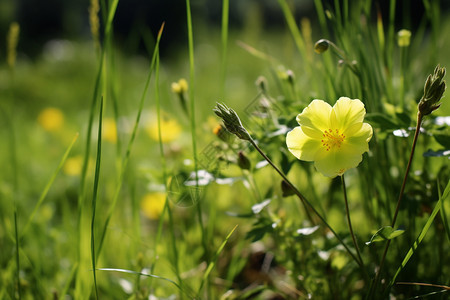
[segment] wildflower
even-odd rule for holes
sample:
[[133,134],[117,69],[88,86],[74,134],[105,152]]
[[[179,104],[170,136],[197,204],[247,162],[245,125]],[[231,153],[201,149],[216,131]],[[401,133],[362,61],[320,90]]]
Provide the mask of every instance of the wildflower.
[[186,80],[187,79],[181,78],[178,82],[174,82],[171,84],[172,92],[176,93],[177,94],[182,94],[186,92],[187,92],[188,88],[188,84]]
[[65,174],[72,176],[76,176],[81,174],[82,167],[83,161],[83,157],[79,155],[76,156],[72,157],[71,157],[67,159],[64,165],[63,170]]
[[63,124],[64,122],[64,115],[60,109],[50,107],[46,108],[40,112],[37,119],[39,124],[46,130],[50,132],[55,132],[59,130]]
[[144,196],[140,203],[141,210],[142,212],[147,218],[155,220],[159,218],[162,213],[164,209],[166,198],[166,197],[165,193],[161,192],[151,192],[153,193],[149,193]]
[[117,128],[116,123],[113,119],[109,118],[106,118],[103,122],[103,138],[107,141],[111,142],[112,143],[116,143],[117,141]]
[[355,167],[361,162],[363,153],[368,151],[368,143],[372,136],[372,127],[368,124],[363,122],[365,114],[364,104],[358,99],[353,100],[346,97],[341,97],[333,107],[321,100],[314,100],[297,117],[297,122],[301,125],[295,128],[287,134],[286,143],[290,152],[300,160],[309,161],[313,161],[317,170],[327,177],[334,177],[342,174],[347,170]]
[[[182,130],[180,125],[176,120],[171,118],[166,114],[162,113],[160,121],[161,131],[161,139],[163,143],[169,143],[177,139],[180,135]],[[153,120],[148,124],[147,128],[147,132],[152,139],[159,142],[158,121],[155,117]]]
[[186,115],[189,115],[189,111],[188,111],[186,95],[185,94],[188,90],[188,82],[183,78],[181,78],[178,82],[174,82],[171,84],[172,92],[173,92],[178,95],[181,105]]
[[401,47],[407,47],[410,45],[411,31],[404,29],[403,29],[398,32],[398,46]]

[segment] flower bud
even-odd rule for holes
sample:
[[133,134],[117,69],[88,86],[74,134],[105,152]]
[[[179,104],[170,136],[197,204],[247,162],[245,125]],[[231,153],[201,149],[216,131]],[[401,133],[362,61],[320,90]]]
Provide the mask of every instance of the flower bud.
[[255,83],[259,90],[264,93],[267,92],[267,81],[265,77],[263,76],[259,76],[256,81]]
[[401,47],[407,47],[410,45],[411,31],[404,29],[403,29],[398,32],[398,46]]
[[239,138],[243,140],[251,140],[250,134],[248,132],[243,126],[238,115],[233,109],[229,108],[224,104],[217,103],[216,108],[213,109],[216,115],[220,117],[222,120],[226,129],[231,133],[236,135]]
[[287,197],[295,194],[295,192],[289,184],[284,180],[282,180],[281,183],[282,196],[285,197]]
[[245,154],[241,151],[239,151],[238,156],[238,166],[242,169],[249,170],[251,166],[251,162],[250,161]]
[[424,86],[424,94],[418,105],[418,109],[420,114],[424,116],[431,114],[434,110],[438,109],[440,105],[439,101],[440,101],[446,88],[446,83],[443,79],[446,72],[445,68],[441,68],[438,64],[435,69],[433,74],[429,75]]
[[315,52],[320,54],[328,50],[329,46],[329,41],[325,39],[320,39],[320,40],[316,42],[314,46],[314,50]]

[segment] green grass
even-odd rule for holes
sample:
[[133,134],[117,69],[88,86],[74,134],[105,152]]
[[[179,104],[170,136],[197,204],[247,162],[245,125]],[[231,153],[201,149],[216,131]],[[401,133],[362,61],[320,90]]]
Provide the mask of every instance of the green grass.
[[[395,19],[395,0],[388,11],[382,11],[384,24],[368,2],[335,1],[330,5],[314,0],[317,14],[308,21],[295,19],[290,1],[280,0],[273,3],[286,20],[285,28],[262,28],[258,10],[248,11],[244,29],[229,28],[229,1],[223,1],[221,28],[209,26],[191,15],[191,2],[186,0],[187,25],[179,29],[188,33],[183,47],[169,59],[160,54],[159,41],[168,38],[162,29],[157,37],[148,37],[148,31],[139,29],[146,42],[148,55],[124,53],[115,43],[112,28],[117,1],[102,6],[105,39],[101,53],[97,53],[91,41],[75,40],[60,44],[65,54],[59,61],[46,52],[33,62],[20,55],[13,70],[0,63],[0,140],[0,284],[0,299],[42,299],[71,297],[75,299],[147,299],[151,295],[159,298],[194,299],[248,299],[252,294],[263,300],[276,294],[287,299],[304,298],[370,299],[390,293],[401,300],[423,295],[431,299],[445,299],[450,285],[449,236],[449,158],[438,151],[449,149],[449,126],[435,124],[436,116],[450,116],[450,105],[445,94],[440,108],[424,119],[403,198],[394,228],[406,230],[391,241],[378,279],[377,273],[387,241],[366,244],[377,230],[391,224],[412,145],[417,109],[425,81],[436,65],[450,66],[448,53],[450,23],[436,1],[425,1],[425,16],[412,33],[410,47],[399,48],[396,33],[413,20],[400,24]],[[366,121],[373,125],[374,135],[360,166],[345,173],[345,189],[355,240],[351,236],[346,219],[346,206],[340,178],[328,179],[316,171],[312,163],[299,161],[288,152],[285,141],[286,129],[296,127],[295,117],[314,99],[322,99],[332,104],[341,96],[362,99],[367,109]],[[212,112],[217,101],[235,109],[254,140],[253,145],[228,133],[213,134],[220,121]],[[42,110],[54,106],[63,113],[63,122],[53,129],[45,129],[38,119]],[[141,202],[146,194],[164,192],[164,205],[152,204],[159,217],[150,218]],[[181,78],[188,79],[187,114],[170,85]],[[263,166],[260,150],[299,192],[281,186],[282,178],[270,165]],[[314,42],[324,37],[336,45],[320,55],[314,52]],[[269,119],[251,113],[263,110],[261,103],[268,103]],[[179,124],[179,134],[166,127],[167,117]],[[112,140],[108,132],[108,122],[113,119],[118,129]],[[395,129],[409,129],[409,137],[394,136]],[[79,171],[70,174],[68,163],[75,162]],[[205,182],[203,168],[216,178]],[[298,234],[300,228],[312,228],[309,234]],[[360,249],[362,264],[356,254],[354,241]]]

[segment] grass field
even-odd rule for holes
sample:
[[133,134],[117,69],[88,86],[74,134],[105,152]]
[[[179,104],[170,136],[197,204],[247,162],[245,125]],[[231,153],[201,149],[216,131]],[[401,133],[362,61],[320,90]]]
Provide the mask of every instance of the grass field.
[[[286,22],[280,27],[264,28],[259,10],[245,12],[246,20],[241,28],[229,26],[229,0],[222,0],[221,26],[215,27],[191,16],[191,1],[186,0],[186,22],[181,29],[188,34],[179,50],[161,54],[159,44],[166,38],[163,23],[157,36],[139,30],[146,48],[131,54],[115,40],[113,26],[118,0],[100,1],[100,13],[93,9],[89,21],[94,32],[90,39],[50,40],[37,57],[29,57],[21,46],[20,23],[11,23],[0,63],[0,166],[0,299],[418,299],[447,299],[450,288],[450,182],[450,105],[445,90],[445,71],[435,67],[449,67],[450,22],[439,1],[423,0],[424,15],[422,20],[394,19],[402,11],[393,0],[388,10],[379,11],[373,1],[313,1],[316,14],[308,18],[295,19],[291,0],[273,1]],[[322,147],[306,145],[300,150],[291,149],[291,140],[298,144],[307,137],[291,139],[295,130],[306,133],[328,117],[339,128],[348,126],[344,108],[353,111],[358,102],[365,106],[357,123],[370,137],[344,148],[357,130],[347,128],[343,137],[325,131],[320,144],[328,146],[335,157],[307,154]],[[318,102],[324,110],[334,105],[333,116],[312,108]],[[339,98],[361,99],[344,106]],[[338,165],[335,175],[325,173]]]

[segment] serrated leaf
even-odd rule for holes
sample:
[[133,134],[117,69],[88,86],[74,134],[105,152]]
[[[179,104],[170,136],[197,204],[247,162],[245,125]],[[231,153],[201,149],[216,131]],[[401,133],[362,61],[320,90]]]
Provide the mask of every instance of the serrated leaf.
[[372,237],[369,242],[366,242],[366,245],[369,245],[375,242],[379,242],[392,239],[399,236],[404,233],[405,230],[401,230],[399,229],[395,230],[390,226],[386,226],[381,228],[372,236]]

